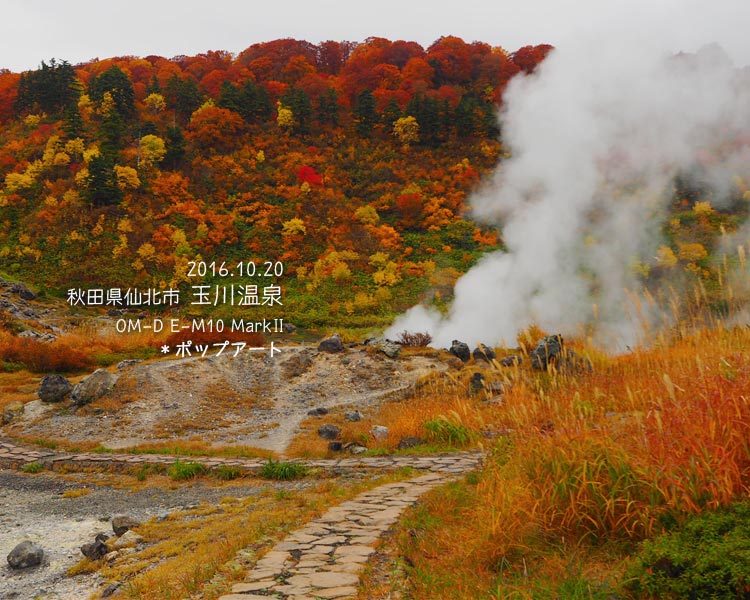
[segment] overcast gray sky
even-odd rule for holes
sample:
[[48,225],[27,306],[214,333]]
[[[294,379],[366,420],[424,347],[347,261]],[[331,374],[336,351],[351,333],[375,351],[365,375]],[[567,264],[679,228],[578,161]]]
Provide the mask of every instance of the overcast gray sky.
[[336,2],[329,0],[268,0],[261,2],[222,0],[134,0],[115,2],[101,0],[8,0],[2,3],[3,16],[0,25],[0,67],[18,71],[36,68],[40,62],[53,57],[75,63],[121,55],[190,55],[211,50],[238,52],[255,43],[290,36],[316,43],[327,39],[359,41],[374,36],[417,41],[426,47],[442,35],[457,35],[468,41],[480,40],[512,51],[526,44],[550,43],[564,49],[565,42],[591,27],[606,26],[613,35],[640,35],[662,39],[665,49],[693,51],[705,43],[719,42],[739,66],[750,64],[750,0],[483,0],[379,0]]

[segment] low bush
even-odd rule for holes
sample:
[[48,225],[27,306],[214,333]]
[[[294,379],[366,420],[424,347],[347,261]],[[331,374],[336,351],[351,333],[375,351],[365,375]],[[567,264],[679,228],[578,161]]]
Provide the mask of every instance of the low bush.
[[178,460],[168,469],[168,473],[171,478],[175,480],[189,480],[197,477],[205,472],[205,468],[201,463],[193,462],[183,462]]
[[307,475],[308,470],[306,466],[295,462],[269,460],[268,462],[264,464],[260,472],[261,477],[266,479],[281,480],[292,480],[301,478]]
[[627,575],[629,588],[644,598],[681,599],[721,598],[750,599],[750,503],[745,502],[732,505],[727,509],[707,512],[689,519],[680,529],[644,542]]

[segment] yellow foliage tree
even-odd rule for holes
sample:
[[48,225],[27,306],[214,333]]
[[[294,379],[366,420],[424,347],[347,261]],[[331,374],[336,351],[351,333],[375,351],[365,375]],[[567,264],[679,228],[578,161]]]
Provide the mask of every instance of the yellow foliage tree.
[[161,94],[157,93],[150,93],[144,100],[144,104],[151,113],[156,114],[162,111],[166,108],[166,102],[164,98]]
[[393,124],[393,134],[400,143],[407,145],[418,142],[419,140],[419,124],[414,116],[407,116],[397,119]]
[[703,245],[699,243],[689,243],[685,244],[681,244],[679,250],[679,259],[688,262],[693,262],[698,261],[706,257],[708,253]]
[[280,101],[277,104],[277,123],[280,128],[288,130],[294,126],[294,116],[292,110],[282,105]]
[[306,228],[303,220],[299,218],[292,218],[282,224],[282,236],[302,235],[306,235]]
[[657,260],[660,266],[662,266],[666,268],[670,268],[676,265],[677,259],[673,251],[669,246],[661,245],[657,251]]
[[375,208],[370,205],[365,205],[357,209],[354,214],[355,218],[361,223],[365,225],[377,225],[380,220],[379,216]]
[[166,154],[166,146],[164,140],[158,136],[150,134],[149,135],[143,136],[140,141],[140,156],[141,160],[146,166],[150,166],[160,162]]
[[115,165],[114,169],[117,179],[118,187],[123,190],[130,189],[137,189],[141,184],[137,171],[131,167],[118,165]]

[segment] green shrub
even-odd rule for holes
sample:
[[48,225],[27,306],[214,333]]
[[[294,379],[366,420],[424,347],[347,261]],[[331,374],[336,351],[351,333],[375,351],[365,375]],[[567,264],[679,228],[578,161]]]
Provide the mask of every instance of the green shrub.
[[38,462],[31,462],[26,464],[21,467],[21,471],[25,473],[32,473],[32,474],[41,472],[44,468],[42,464]]
[[750,599],[750,503],[735,504],[724,510],[709,512],[692,518],[680,529],[644,542],[634,562],[627,572],[628,587],[642,597],[672,599],[688,599],[719,598]]
[[464,425],[454,422],[443,416],[441,416],[433,420],[425,422],[425,427],[428,437],[432,441],[447,444],[458,447],[466,445],[471,442],[471,433]]
[[186,480],[195,478],[205,472],[205,468],[202,464],[195,462],[183,462],[178,460],[168,469],[168,473],[171,478],[175,480]]
[[213,475],[217,478],[224,481],[228,481],[236,479],[242,476],[243,472],[241,468],[227,465],[221,465],[213,470]]
[[262,468],[260,472],[261,477],[266,479],[281,480],[289,480],[298,479],[304,477],[308,472],[307,467],[301,464],[293,462],[269,460]]

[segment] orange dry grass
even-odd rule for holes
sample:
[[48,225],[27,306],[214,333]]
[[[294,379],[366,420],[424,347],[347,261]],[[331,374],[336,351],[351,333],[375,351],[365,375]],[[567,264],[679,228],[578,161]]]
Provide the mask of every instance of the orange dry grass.
[[401,549],[415,566],[410,571],[412,598],[532,597],[532,582],[553,582],[565,577],[563,567],[555,574],[548,569],[552,556],[594,581],[603,581],[621,568],[621,546],[654,534],[694,513],[726,505],[750,493],[750,329],[716,327],[616,358],[595,360],[595,374],[572,376],[526,371],[525,367],[507,372],[511,387],[491,415],[481,414],[486,426],[501,433],[475,486],[464,484],[452,491],[438,490],[427,497],[408,536],[401,536]]
[[479,489],[478,525],[487,533],[487,560],[494,562],[524,546],[529,537],[540,534],[576,540],[641,539],[688,515],[727,504],[750,492],[750,352],[750,332],[746,329],[719,329],[684,338],[671,346],[635,353],[615,359],[597,374],[565,383],[551,379],[517,385],[498,414],[497,424],[516,433],[505,440],[507,445],[489,465]]
[[36,390],[38,386],[38,378],[24,370],[13,373],[0,373],[0,415],[6,406],[13,402],[18,401],[25,403],[30,401],[36,399]]

